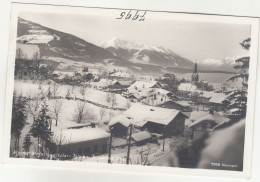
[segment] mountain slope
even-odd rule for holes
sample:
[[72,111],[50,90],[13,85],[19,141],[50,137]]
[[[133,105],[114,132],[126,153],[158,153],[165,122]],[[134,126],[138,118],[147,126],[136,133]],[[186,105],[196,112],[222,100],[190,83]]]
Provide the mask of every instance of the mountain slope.
[[33,44],[38,46],[40,50],[41,55],[47,57],[59,57],[69,59],[76,61],[91,62],[102,62],[106,59],[113,59],[120,62],[120,58],[116,57],[106,50],[93,44],[89,43],[84,40],[77,37],[73,35],[65,33],[45,27],[41,25],[19,18],[18,21],[17,39],[17,43],[29,44]]
[[194,66],[193,62],[178,55],[169,49],[164,48],[159,46],[151,46],[134,42],[132,42],[114,37],[114,38],[111,39],[107,41],[101,43],[100,46],[106,49],[110,52],[115,56],[121,57],[134,63],[145,64],[158,65],[156,66],[167,67],[171,66],[174,67],[185,67],[190,68]]

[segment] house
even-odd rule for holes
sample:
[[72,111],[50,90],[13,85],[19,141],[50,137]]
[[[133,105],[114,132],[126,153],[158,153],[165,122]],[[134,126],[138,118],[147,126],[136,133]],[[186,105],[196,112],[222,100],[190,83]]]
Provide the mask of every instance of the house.
[[209,106],[215,110],[219,112],[220,111],[226,111],[227,109],[227,100],[226,100],[228,96],[229,95],[226,95],[222,93],[214,93],[210,99],[209,102]]
[[192,110],[190,103],[187,101],[176,101],[170,100],[162,104],[156,105],[159,107],[167,108],[170,109],[174,109],[179,110],[183,112],[191,112]]
[[134,133],[132,134],[132,138],[136,143],[136,144],[140,145],[144,144],[152,138],[151,134],[149,132],[145,131],[139,131],[141,132]]
[[181,83],[178,87],[178,92],[181,97],[193,96],[191,95],[194,94],[197,89],[197,86],[190,83]]
[[114,92],[121,92],[126,91],[129,86],[131,85],[131,81],[119,81],[115,80],[110,82],[109,81],[108,87],[109,91]]
[[75,73],[74,71],[59,71],[57,70],[53,72],[52,75],[52,76],[56,78],[61,79],[68,77],[74,77]]
[[187,116],[178,110],[172,109],[168,109],[157,107],[139,104],[135,103],[136,104],[132,104],[132,105],[129,109],[122,113],[125,117],[129,118],[130,122],[137,128],[139,128],[142,130],[147,129],[148,132],[153,133],[169,136],[182,134],[184,130],[184,123]]
[[200,111],[196,111],[192,112],[190,118],[188,119],[192,121],[191,122],[188,127],[189,128],[192,130],[192,138],[194,139],[198,139],[202,137],[205,134],[211,131],[216,126],[223,123],[229,122],[230,119],[224,116],[221,113],[211,110],[208,112]]
[[96,89],[100,90],[108,88],[109,83],[110,81],[106,79],[102,79],[98,82],[91,82],[90,85],[92,85],[93,88]]
[[109,75],[109,79],[114,79],[122,81],[132,81],[134,80],[134,76],[127,72],[119,71],[117,72],[115,72]]
[[168,101],[173,100],[179,100],[179,99],[176,95],[169,91],[161,88],[148,88],[144,89],[140,89],[139,95],[141,92],[142,94],[140,95],[144,96],[144,100],[143,98],[142,102],[148,105],[157,105],[162,104]]
[[107,147],[110,134],[101,129],[97,128],[82,127],[84,128],[74,129],[67,129],[59,131],[54,131],[54,137],[57,139],[56,144],[57,149],[57,153],[64,154],[69,154],[84,155],[88,156],[89,155],[95,155],[105,153],[107,152]]
[[142,89],[153,88],[161,88],[161,84],[159,82],[155,81],[138,81],[134,82],[129,88],[128,86],[127,92],[130,93],[136,93],[141,92]]
[[124,115],[119,115],[115,117],[111,119],[111,120],[108,125],[110,129],[111,133],[112,131],[113,136],[123,137],[123,138],[127,136],[128,134],[128,130],[130,123],[130,119],[128,118]]

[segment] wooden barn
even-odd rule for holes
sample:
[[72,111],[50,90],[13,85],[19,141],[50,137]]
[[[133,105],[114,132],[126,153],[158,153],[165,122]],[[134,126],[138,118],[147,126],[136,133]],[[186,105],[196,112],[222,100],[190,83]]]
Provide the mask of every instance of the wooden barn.
[[128,110],[123,113],[123,115],[131,119],[130,120],[130,121],[134,126],[139,128],[143,130],[147,129],[146,130],[151,133],[155,133],[168,136],[178,135],[184,133],[184,129],[185,119],[188,117],[180,111],[178,110],[172,109],[168,109],[157,107],[149,106],[135,103]]
[[95,155],[105,153],[107,152],[107,147],[110,134],[103,130],[98,128],[92,128],[84,127],[86,128],[74,129],[68,129],[54,132],[54,138],[56,138],[56,143],[57,153],[62,154],[71,154],[88,156],[89,155]]
[[113,137],[114,136],[125,138],[128,134],[128,130],[130,123],[130,119],[123,115],[119,115],[119,116],[112,118],[110,122],[109,123],[109,128],[112,133]]
[[226,111],[227,109],[227,102],[226,100],[228,96],[222,93],[214,93],[214,96],[213,94],[209,101],[209,106],[216,111],[220,112],[221,111]]
[[190,118],[188,119],[192,121],[191,122],[188,127],[192,130],[192,138],[195,140],[200,138],[205,134],[211,131],[212,131],[212,129],[218,125],[229,122],[229,118],[227,118],[220,113],[219,113],[215,111],[211,110],[208,112],[200,111],[196,111],[192,112]]
[[162,104],[159,104],[158,107],[161,107],[170,109],[174,109],[179,110],[185,112],[191,112],[192,110],[192,109],[188,101],[174,101],[170,100]]

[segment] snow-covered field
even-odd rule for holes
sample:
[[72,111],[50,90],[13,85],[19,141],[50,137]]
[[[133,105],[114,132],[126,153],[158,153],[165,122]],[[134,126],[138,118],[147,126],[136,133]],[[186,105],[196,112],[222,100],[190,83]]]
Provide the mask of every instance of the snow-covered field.
[[[90,88],[86,88],[85,94],[84,97],[81,93],[81,87],[77,86],[74,87],[74,88],[70,85],[57,85],[58,87],[57,91],[56,96],[61,96],[59,97],[65,98],[68,92],[70,93],[70,97],[75,98],[88,100],[87,101],[93,102],[99,105],[107,106],[108,108],[112,108],[111,103],[106,102],[107,93],[99,90],[97,90]],[[40,92],[47,94],[49,87],[52,93],[53,90],[53,83],[49,85],[50,84],[44,83],[41,84],[37,83],[33,83],[30,81],[15,81],[14,88],[17,94],[21,94],[28,97],[31,96],[35,95]],[[120,95],[116,93],[116,104],[115,108],[119,108],[126,109],[128,104],[128,100]]]
[[[59,117],[58,125],[56,127],[56,123],[54,119],[52,119],[52,125],[51,129],[55,138],[55,133],[59,133],[62,130],[69,129],[67,128],[81,126],[89,124],[92,122],[96,123],[100,129],[107,131],[108,129],[108,125],[104,123],[108,123],[112,117],[116,116],[122,113],[124,111],[110,109],[97,106],[97,105],[89,103],[90,102],[85,102],[85,110],[87,110],[94,116],[92,120],[87,120],[81,123],[77,123],[74,119],[75,111],[77,108],[79,103],[83,103],[82,101],[73,99],[69,100],[63,98],[59,99],[55,99],[62,103],[62,108]],[[21,94],[28,97],[29,96],[33,97],[38,94],[47,93],[49,86],[48,84],[43,84],[39,85],[38,83],[27,82],[23,81],[15,81],[14,89],[18,95]],[[86,93],[86,99],[93,102],[101,104],[105,106],[110,106],[110,104],[105,101],[106,93],[98,90],[89,89]],[[28,117],[27,121],[28,123],[22,131],[20,142],[20,148],[24,140],[25,135],[30,131],[30,128],[33,122],[33,116],[28,111]],[[72,89],[71,86],[59,85],[57,93],[57,96],[65,97],[68,89]],[[56,101],[53,99],[46,99],[46,103],[48,106],[49,114],[53,116],[54,106]],[[117,94],[118,102],[118,107],[124,108],[126,104],[127,100],[121,96]],[[80,92],[80,87],[75,87],[72,95],[75,97],[83,98]],[[31,152],[36,151],[37,147],[37,141],[35,138],[31,138],[33,143],[31,147]],[[104,115],[101,119],[100,112],[101,109],[104,110]],[[43,100],[42,102],[39,104],[43,104]],[[52,83],[51,88],[52,90]]]

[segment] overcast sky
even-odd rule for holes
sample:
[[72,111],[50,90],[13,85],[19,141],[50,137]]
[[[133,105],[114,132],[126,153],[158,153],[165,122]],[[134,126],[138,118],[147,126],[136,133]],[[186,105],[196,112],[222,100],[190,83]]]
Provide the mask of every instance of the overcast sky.
[[152,45],[158,45],[172,50],[183,57],[190,59],[192,61],[201,61],[207,59],[217,59],[217,60],[240,55],[248,54],[248,52],[242,49],[239,43],[250,36],[250,25],[219,23],[202,22],[182,21],[171,20],[162,16],[158,18],[154,19],[149,15],[150,11],[146,15],[146,20],[142,22],[127,20],[118,20],[115,16],[119,15],[119,11],[115,10],[116,14],[91,14],[87,15],[67,14],[33,13],[20,13],[20,17],[57,30],[75,35],[87,41],[97,45],[101,42],[116,37],[127,40]]

